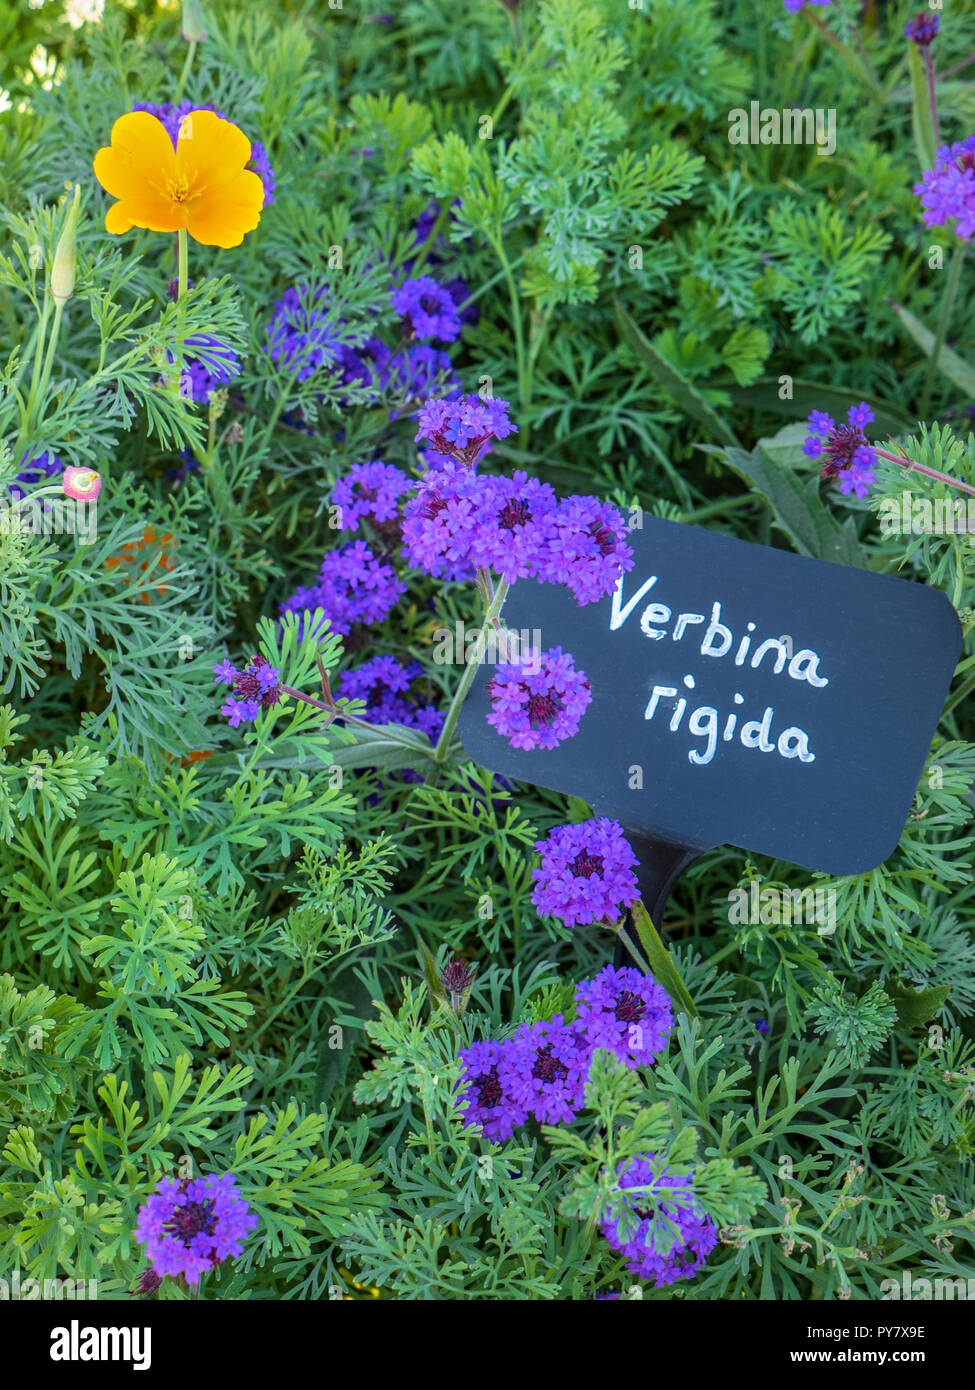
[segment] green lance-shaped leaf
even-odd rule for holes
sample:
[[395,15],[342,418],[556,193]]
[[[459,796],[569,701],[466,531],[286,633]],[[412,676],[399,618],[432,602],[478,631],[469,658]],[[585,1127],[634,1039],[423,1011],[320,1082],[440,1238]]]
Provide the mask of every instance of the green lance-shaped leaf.
[[[780,395],[781,385],[778,378],[768,376],[747,387],[727,387],[728,393],[734,403],[797,420],[805,420],[814,406],[839,419],[845,417],[850,406],[857,406],[863,399],[863,390],[848,390],[797,377],[792,379],[790,393],[784,398]],[[911,432],[916,427],[916,419],[899,407],[872,394],[870,398],[878,434],[895,436]]]
[[738,441],[729,427],[692,383],[685,378],[653,345],[614,296],[614,302],[622,335],[656,382],[686,413],[705,427],[710,435],[731,446],[737,446]]
[[672,998],[679,1009],[693,1018],[698,1018],[697,1010],[669,952],[663,943],[642,902],[638,901],[632,905],[631,911],[639,939],[653,974],[658,982]]
[[367,730],[359,727],[354,727],[355,743],[330,749],[331,761],[342,767],[355,768],[375,768],[387,771],[404,768],[422,770],[431,766],[432,745],[426,735],[403,726],[376,725]]
[[778,464],[760,447],[748,453],[739,448],[722,449],[712,446],[699,446],[716,454],[745,479],[764,497],[772,511],[775,523],[788,537],[799,553],[815,558],[858,567],[864,567],[864,557],[851,516],[841,524],[821,499],[818,475],[808,479]]
[[935,133],[931,96],[926,69],[918,48],[913,42],[908,44],[913,110],[913,132],[919,161],[922,172],[931,168],[934,163],[934,156],[938,143]]
[[[946,376],[970,398],[975,397],[975,369],[967,363],[956,353],[942,344],[936,365],[942,373]],[[935,334],[930,331],[908,310],[896,302],[890,301],[898,317],[918,346],[930,357],[933,351],[935,342]]]

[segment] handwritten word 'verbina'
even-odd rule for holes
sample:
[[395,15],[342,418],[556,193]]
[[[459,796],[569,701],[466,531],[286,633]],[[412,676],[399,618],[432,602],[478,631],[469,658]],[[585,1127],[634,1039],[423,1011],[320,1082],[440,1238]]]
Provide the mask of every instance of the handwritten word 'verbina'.
[[[666,604],[653,602],[644,606],[640,619],[640,629],[652,641],[666,640],[668,625],[675,619],[670,636],[673,641],[680,642],[688,630],[707,623],[699,649],[703,657],[720,658],[729,654],[735,644],[735,636],[731,628],[721,621],[721,601],[715,601],[711,608],[710,621],[705,613],[685,612],[676,613]],[[738,643],[734,658],[734,665],[745,666],[751,651],[750,668],[760,668],[767,654],[774,653],[773,668],[776,675],[786,669],[793,679],[806,681],[814,687],[825,687],[829,679],[819,674],[820,656],[810,648],[803,648],[792,654],[789,645],[781,638],[768,638],[752,650],[755,623],[750,621]],[[657,582],[655,575],[647,579],[630,599],[623,603],[623,580],[621,576],[613,596],[609,630],[616,631],[622,626]]]

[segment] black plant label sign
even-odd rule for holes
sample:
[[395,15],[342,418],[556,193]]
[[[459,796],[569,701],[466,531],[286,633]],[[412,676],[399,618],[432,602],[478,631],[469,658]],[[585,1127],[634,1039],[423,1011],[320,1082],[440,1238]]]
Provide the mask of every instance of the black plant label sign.
[[946,595],[918,583],[816,560],[652,517],[630,535],[636,563],[611,596],[581,608],[563,587],[519,580],[504,606],[504,622],[528,643],[570,652],[591,683],[592,697],[576,735],[551,750],[516,750],[490,724],[491,645],[461,716],[460,734],[469,756],[492,771],[585,799],[595,814],[617,818],[634,837],[703,851],[725,843],[835,875],[865,873],[891,855],[904,828],[961,648],[961,624]]

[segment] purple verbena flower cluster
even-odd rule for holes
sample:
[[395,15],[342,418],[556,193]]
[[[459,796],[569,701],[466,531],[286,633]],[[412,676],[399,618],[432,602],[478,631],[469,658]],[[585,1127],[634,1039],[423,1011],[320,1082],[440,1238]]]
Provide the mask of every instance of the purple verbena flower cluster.
[[470,467],[456,464],[443,463],[429,468],[404,508],[403,529],[404,553],[412,567],[437,576],[466,577],[475,569],[491,570],[508,583],[525,576],[544,582],[565,584],[581,605],[611,594],[621,574],[633,567],[633,554],[625,539],[626,525],[617,509],[594,498],[573,496],[560,501],[550,486],[517,470],[510,478],[478,474]]
[[[144,111],[156,117],[166,129],[175,149],[177,145],[180,125],[185,117],[192,111],[210,111],[222,120],[238,124],[214,106],[185,100],[177,104],[171,103],[156,104],[145,102],[136,102],[132,111]],[[264,189],[263,209],[270,207],[275,201],[276,178],[265,148],[260,142],[251,141],[251,156],[247,167],[260,176]]]
[[784,7],[790,14],[798,14],[808,4],[813,4],[825,8],[831,3],[831,0],[783,0]]
[[592,1054],[592,1049],[584,1029],[576,1024],[566,1024],[561,1015],[554,1015],[553,1020],[521,1025],[505,1045],[504,1072],[505,1089],[513,1105],[543,1123],[555,1124],[571,1120],[582,1107]]
[[426,274],[414,279],[408,279],[393,292],[391,298],[392,307],[405,321],[413,337],[422,340],[438,340],[445,343],[453,342],[461,333],[461,322],[455,302],[449,290]]
[[257,1225],[257,1219],[237,1190],[233,1174],[227,1173],[178,1182],[165,1178],[139,1211],[135,1232],[137,1239],[147,1247],[146,1253],[157,1275],[183,1275],[190,1286],[197,1284],[201,1275],[228,1258],[241,1255],[247,1233]]
[[17,500],[24,496],[26,489],[33,488],[53,479],[61,479],[65,465],[59,456],[50,451],[44,451],[32,456],[28,450],[20,459],[20,470],[8,486],[12,497]]
[[361,716],[366,722],[374,724],[398,724],[419,729],[434,741],[443,727],[443,714],[432,705],[418,703],[409,693],[411,684],[424,674],[421,665],[414,661],[404,666],[388,655],[374,658],[354,669],[343,672],[339,680],[337,693],[343,698],[364,701],[366,708]]
[[488,442],[493,439],[500,441],[517,431],[517,427],[509,418],[509,402],[499,399],[482,397],[476,394],[467,394],[455,399],[434,398],[426,401],[420,410],[415,440],[429,439],[436,451],[469,466],[476,462]]
[[502,1071],[507,1055],[504,1043],[487,1039],[460,1051],[462,1075],[458,1090],[457,1104],[466,1126],[481,1126],[485,1136],[490,1142],[500,1142],[510,1137],[516,1127],[526,1122],[527,1113],[522,1106],[516,1105],[506,1091]]
[[[208,403],[212,393],[241,372],[241,363],[230,347],[214,336],[206,334],[187,336],[182,345],[186,355],[180,381],[180,394],[186,401]],[[170,363],[175,361],[173,354],[168,351],[167,356]]]
[[403,471],[394,465],[379,461],[355,464],[346,475],[337,482],[329,499],[332,505],[340,509],[341,527],[354,532],[358,530],[360,520],[368,517],[380,524],[395,522],[398,515],[399,500],[412,484]]
[[870,446],[863,432],[864,426],[874,419],[873,411],[862,401],[859,406],[851,406],[848,411],[848,424],[837,426],[831,416],[822,411],[812,411],[808,421],[808,436],[803,445],[803,452],[810,458],[817,459],[825,455],[822,471],[823,478],[837,478],[840,491],[845,494],[853,493],[859,498],[866,497],[870,485],[875,479],[876,453]]
[[638,862],[617,821],[599,817],[575,824],[557,827],[535,845],[541,856],[541,865],[531,873],[535,884],[532,900],[539,914],[559,918],[568,926],[593,923],[615,923],[630,904],[639,898],[639,889],[633,869]]
[[521,1025],[509,1040],[480,1042],[460,1051],[462,1074],[456,1103],[466,1125],[482,1125],[486,1138],[499,1143],[530,1118],[549,1124],[570,1121],[583,1107],[593,1052],[598,1048],[611,1051],[628,1067],[649,1065],[666,1047],[672,1024],[671,1000],[652,978],[634,970],[615,971],[612,966],[604,968],[593,980],[580,982],[574,994],[578,1018],[568,1024],[560,1013],[548,1021]]
[[588,496],[571,496],[560,503],[558,508],[547,521],[546,552],[542,577],[549,582],[566,584],[580,605],[596,601],[613,592],[621,575],[633,567],[633,553],[625,539],[627,529],[621,513],[613,505]]
[[331,303],[331,294],[327,286],[312,287],[302,285],[290,288],[275,302],[267,329],[269,342],[268,352],[273,360],[304,382],[323,368],[335,370],[342,366],[341,358],[346,346],[338,336],[339,320]]
[[216,682],[232,686],[233,693],[219,711],[227,718],[232,728],[238,728],[241,724],[255,720],[261,711],[275,707],[281,700],[281,674],[279,669],[271,666],[265,657],[256,654],[241,672],[226,659],[214,668]]
[[658,1288],[692,1276],[699,1270],[717,1243],[717,1230],[711,1218],[703,1213],[695,1197],[692,1177],[673,1172],[657,1154],[642,1154],[623,1162],[617,1168],[615,1193],[604,1213],[601,1223],[602,1234],[611,1246],[623,1254],[632,1273],[651,1282]]
[[611,1051],[629,1067],[651,1065],[657,1055],[665,1049],[673,1026],[673,1017],[670,997],[654,978],[633,967],[616,968],[607,965],[593,980],[581,982],[576,989],[577,1016],[592,1046]]
[[362,541],[354,541],[332,550],[325,555],[316,584],[300,588],[280,606],[280,612],[309,613],[317,608],[324,610],[334,632],[347,636],[355,624],[367,624],[383,621],[407,589],[390,564],[378,556]]
[[955,234],[965,242],[975,235],[975,134],[961,141],[940,147],[936,152],[934,166],[922,175],[921,181],[914,185],[914,193],[919,196],[923,210],[923,220],[928,227],[944,225],[949,219],[956,219]]
[[551,749],[578,732],[580,719],[591,701],[591,685],[584,672],[576,670],[571,655],[563,653],[560,646],[547,651],[522,653],[518,661],[499,665],[488,686],[492,709],[486,720],[517,749]]

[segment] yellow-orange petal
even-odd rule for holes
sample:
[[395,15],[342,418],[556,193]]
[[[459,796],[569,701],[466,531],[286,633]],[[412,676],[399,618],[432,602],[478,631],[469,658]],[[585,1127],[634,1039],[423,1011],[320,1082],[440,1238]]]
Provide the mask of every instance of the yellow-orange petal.
[[133,112],[120,117],[112,127],[110,146],[101,148],[95,156],[94,171],[100,183],[114,197],[123,198],[148,185],[161,191],[167,179],[175,175],[176,158],[171,139],[160,121],[148,112]]
[[[106,226],[109,231],[126,231],[133,226],[161,232],[171,232],[187,226],[186,207],[161,198],[150,189],[145,189],[122,200],[111,209],[106,219]],[[108,219],[114,214],[111,226]]]
[[241,244],[244,235],[258,226],[264,199],[263,183],[257,174],[245,170],[226,186],[195,199],[187,205],[187,227],[190,237],[202,244],[229,248]]
[[182,121],[179,130],[177,152],[177,172],[187,178],[192,195],[202,195],[227,186],[244,170],[251,156],[251,143],[236,125],[208,111],[190,111]]
[[128,231],[134,225],[125,213],[124,206],[120,201],[110,207],[106,215],[105,222],[106,230],[110,233],[118,235]]

